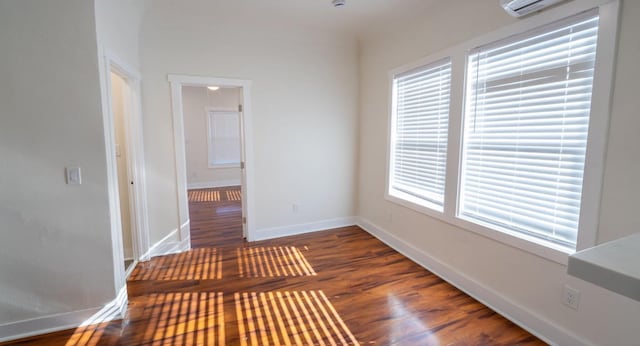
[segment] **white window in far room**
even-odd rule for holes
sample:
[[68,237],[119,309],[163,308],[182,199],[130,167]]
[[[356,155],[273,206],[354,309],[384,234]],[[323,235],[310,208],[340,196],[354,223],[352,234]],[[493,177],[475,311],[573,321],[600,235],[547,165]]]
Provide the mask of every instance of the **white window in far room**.
[[241,160],[240,121],[238,112],[218,111],[208,111],[208,159],[209,167],[234,166],[239,166]]

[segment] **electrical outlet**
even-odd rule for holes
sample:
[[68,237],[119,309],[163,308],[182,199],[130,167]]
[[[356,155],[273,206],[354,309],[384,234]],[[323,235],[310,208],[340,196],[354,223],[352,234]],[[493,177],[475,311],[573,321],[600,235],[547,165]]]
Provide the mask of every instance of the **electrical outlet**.
[[580,291],[567,285],[565,285],[563,291],[563,303],[571,308],[572,308],[577,310],[579,305],[580,297]]
[[299,210],[299,205],[294,203],[292,206],[292,211],[293,213],[297,213]]

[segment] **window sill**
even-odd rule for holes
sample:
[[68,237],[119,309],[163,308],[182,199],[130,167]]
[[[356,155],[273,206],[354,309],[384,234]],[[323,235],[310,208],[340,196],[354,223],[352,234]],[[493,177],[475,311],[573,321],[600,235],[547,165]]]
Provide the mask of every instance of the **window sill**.
[[400,191],[395,190],[391,192],[385,194],[385,198],[390,201],[421,213],[439,218],[443,217],[443,207],[431,202],[422,199],[410,194],[405,193]]
[[208,165],[209,170],[210,169],[227,168],[240,168],[240,164],[238,163],[233,163],[231,164],[222,164]]
[[483,226],[456,216],[453,216],[440,212],[420,203],[415,203],[412,199],[422,201],[412,196],[406,195],[410,198],[405,199],[386,193],[384,198],[393,203],[447,223],[469,232],[471,232],[496,241],[509,246],[529,253],[564,266],[568,265],[568,257],[576,251],[568,249],[549,242],[519,233],[494,229]]
[[513,231],[493,229],[455,216],[453,224],[463,229],[480,235],[502,243],[509,246],[522,250],[537,256],[562,265],[567,267],[569,255],[573,254],[575,251],[544,240]]

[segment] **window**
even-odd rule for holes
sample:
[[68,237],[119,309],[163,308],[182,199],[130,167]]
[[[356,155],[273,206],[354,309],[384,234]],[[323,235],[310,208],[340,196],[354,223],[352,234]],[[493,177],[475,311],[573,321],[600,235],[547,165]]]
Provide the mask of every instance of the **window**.
[[393,70],[390,75],[391,97],[387,176],[385,199],[458,227],[561,264],[567,264],[568,254],[596,245],[599,220],[599,206],[603,177],[616,52],[617,32],[620,3],[614,0],[595,0],[591,2],[571,2],[438,52],[415,63]]
[[575,250],[580,216],[586,150],[590,116],[599,17],[596,11],[591,11],[542,28],[521,36],[513,37],[474,49],[468,57],[463,146],[458,217],[497,230],[520,233]]
[[447,59],[394,76],[393,81],[393,98],[389,185],[389,195],[416,203],[439,211],[443,209],[446,166],[448,121],[451,83],[451,59]]
[[208,111],[208,139],[209,141],[208,156],[209,167],[230,166],[239,165],[241,159],[240,140],[240,121],[238,112],[228,112]]

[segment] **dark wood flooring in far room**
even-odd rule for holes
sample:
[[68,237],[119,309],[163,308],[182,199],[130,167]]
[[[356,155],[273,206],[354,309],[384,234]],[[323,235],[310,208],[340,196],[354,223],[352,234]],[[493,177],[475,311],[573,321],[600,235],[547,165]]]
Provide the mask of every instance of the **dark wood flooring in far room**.
[[211,247],[227,244],[238,244],[243,242],[242,229],[241,187],[237,186],[210,189],[197,189],[188,191],[191,234],[191,242],[192,248]]
[[210,212],[205,205],[199,213],[192,203],[192,224],[199,246],[188,253],[159,257],[138,266],[128,282],[130,301],[127,316],[124,320],[31,338],[13,344],[61,345],[322,345],[542,345],[541,341],[491,310],[399,254],[356,226],[267,241],[247,243],[233,234],[239,233],[239,223],[214,226],[230,231],[227,235],[214,240],[216,247],[206,246],[213,222],[197,219]]

